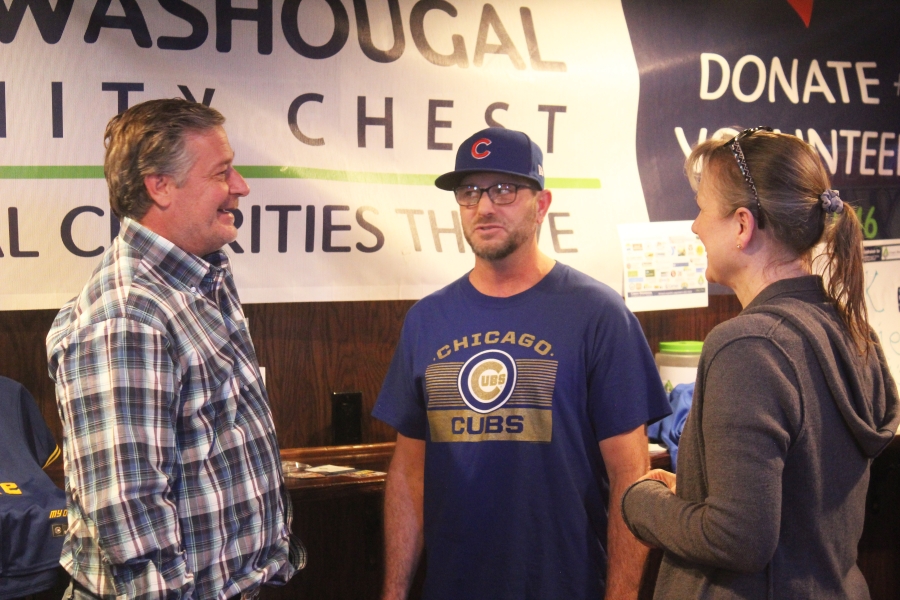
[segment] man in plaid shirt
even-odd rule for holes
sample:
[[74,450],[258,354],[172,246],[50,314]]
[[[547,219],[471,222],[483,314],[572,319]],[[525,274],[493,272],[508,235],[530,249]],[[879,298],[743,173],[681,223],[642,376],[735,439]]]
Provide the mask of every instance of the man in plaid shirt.
[[223,246],[238,237],[232,212],[250,189],[232,165],[234,155],[222,126],[225,120],[218,111],[197,103],[176,99],[144,102],[113,118],[107,127],[105,169],[112,211],[121,219],[121,230],[80,295],[62,307],[47,338],[50,376],[54,379],[62,424],[69,525],[60,562],[72,576],[71,598],[223,599],[255,597],[262,583],[285,583],[306,561],[305,549],[291,534],[291,505],[284,486],[272,416],[254,350]]

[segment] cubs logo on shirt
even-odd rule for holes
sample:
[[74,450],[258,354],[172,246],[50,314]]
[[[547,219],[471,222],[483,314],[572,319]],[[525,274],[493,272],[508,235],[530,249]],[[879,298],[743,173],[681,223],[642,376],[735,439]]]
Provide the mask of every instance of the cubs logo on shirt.
[[469,408],[476,412],[484,414],[492,412],[503,406],[511,395],[515,387],[516,379],[516,363],[508,353],[498,350],[487,350],[473,356],[465,363],[460,371],[458,379],[458,386],[462,399]]
[[515,358],[506,352],[498,350],[487,350],[474,355],[464,362],[449,361],[432,364],[426,369],[425,381],[430,439],[434,442],[471,442],[494,441],[527,442],[550,442],[552,438],[552,412],[557,364],[556,360],[539,358]]

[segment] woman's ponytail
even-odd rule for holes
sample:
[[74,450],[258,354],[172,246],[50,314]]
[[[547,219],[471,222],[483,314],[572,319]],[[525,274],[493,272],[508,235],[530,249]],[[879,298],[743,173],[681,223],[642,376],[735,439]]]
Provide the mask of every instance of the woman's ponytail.
[[823,239],[825,250],[820,260],[824,262],[824,275],[827,282],[827,294],[832,300],[842,320],[849,331],[860,352],[867,354],[871,344],[864,293],[864,285],[862,232],[859,220],[852,207],[844,204],[842,212],[825,216],[826,223]]

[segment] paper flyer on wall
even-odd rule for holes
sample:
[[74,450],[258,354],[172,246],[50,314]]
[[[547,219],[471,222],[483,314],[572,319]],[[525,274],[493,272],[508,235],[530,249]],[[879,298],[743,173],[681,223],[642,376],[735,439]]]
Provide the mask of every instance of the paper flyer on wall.
[[708,285],[705,275],[707,260],[705,249],[698,236],[691,231],[692,221],[669,221],[663,222],[619,224],[618,228],[623,258],[623,293],[627,306],[633,311],[659,310],[708,306]]

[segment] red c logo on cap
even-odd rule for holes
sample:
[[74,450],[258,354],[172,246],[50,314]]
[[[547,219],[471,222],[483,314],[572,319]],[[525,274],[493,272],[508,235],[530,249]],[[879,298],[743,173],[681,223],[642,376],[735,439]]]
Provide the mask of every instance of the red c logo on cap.
[[478,159],[482,159],[486,157],[492,152],[488,150],[480,151],[478,149],[480,145],[489,146],[492,142],[487,138],[481,138],[474,143],[472,147],[471,152],[473,158]]

